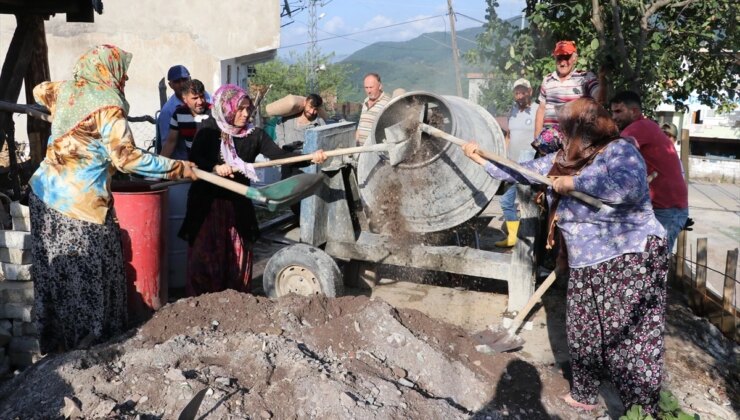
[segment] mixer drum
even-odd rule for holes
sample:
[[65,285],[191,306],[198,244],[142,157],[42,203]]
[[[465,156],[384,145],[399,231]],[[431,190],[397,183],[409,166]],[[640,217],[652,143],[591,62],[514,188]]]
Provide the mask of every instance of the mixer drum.
[[[424,133],[419,143],[413,143],[412,151],[403,162],[394,167],[389,164],[388,156],[381,153],[365,153],[360,156],[358,164],[358,180],[363,205],[375,222],[376,228],[371,224],[371,230],[389,234],[399,231],[418,233],[440,232],[462,224],[480,213],[491,200],[499,186],[500,181],[493,179],[477,164],[465,156],[461,148],[444,140],[431,137]],[[391,100],[378,117],[367,139],[366,145],[386,142],[386,135],[384,129],[407,118],[419,120],[465,140],[475,140],[482,148],[500,155],[505,155],[504,136],[495,119],[483,108],[465,99],[454,96],[442,96],[420,91],[407,93]],[[377,229],[378,223],[385,224],[385,229]]]

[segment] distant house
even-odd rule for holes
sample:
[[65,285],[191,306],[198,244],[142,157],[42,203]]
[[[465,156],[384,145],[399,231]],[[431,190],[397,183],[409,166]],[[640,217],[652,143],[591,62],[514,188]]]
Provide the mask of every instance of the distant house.
[[672,122],[680,129],[688,129],[690,149],[690,178],[701,178],[735,183],[740,182],[740,110],[736,109],[732,112],[721,114],[715,110],[692,99],[688,104],[689,110],[685,113],[676,113],[672,104],[661,104],[656,111],[659,123]]

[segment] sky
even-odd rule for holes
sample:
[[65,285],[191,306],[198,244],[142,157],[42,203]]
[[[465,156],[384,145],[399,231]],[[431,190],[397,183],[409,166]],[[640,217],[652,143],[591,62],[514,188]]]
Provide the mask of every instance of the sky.
[[[450,30],[449,18],[447,14],[447,0],[320,0],[316,15],[321,16],[318,22],[317,38],[321,54],[335,53],[338,60],[359,49],[378,41],[405,41],[416,37],[423,33]],[[281,44],[278,54],[282,57],[288,57],[290,52],[303,53],[308,49],[309,12],[307,8],[294,13],[292,18],[282,17]],[[453,0],[453,11],[471,18],[458,15],[455,24],[457,30],[481,25],[485,17],[486,0]],[[507,18],[520,14],[525,4],[525,0],[499,0],[498,16]],[[307,6],[309,0],[289,0],[292,9],[296,10],[303,6]],[[458,43],[471,41],[459,40]],[[389,26],[384,29],[375,29]]]

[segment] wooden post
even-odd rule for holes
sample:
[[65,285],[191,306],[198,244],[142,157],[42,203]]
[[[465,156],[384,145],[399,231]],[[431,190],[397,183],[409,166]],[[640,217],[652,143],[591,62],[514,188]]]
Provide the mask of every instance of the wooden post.
[[738,247],[733,250],[728,250],[727,254],[723,292],[723,310],[720,324],[720,328],[723,333],[737,341],[738,327],[738,322],[737,312],[735,304],[735,298],[737,285],[736,282],[736,270],[738,259]]
[[457,96],[462,97],[461,74],[461,70],[459,62],[459,52],[457,44],[457,39],[455,27],[455,16],[452,3],[452,0],[447,0],[448,6],[448,13],[450,22],[451,36],[451,42],[455,75],[456,88]]
[[707,274],[707,238],[698,238],[697,243],[696,279],[696,291],[698,294],[695,301],[695,309],[699,315],[705,313],[706,280]]
[[[39,83],[50,80],[50,74],[48,56],[48,49],[45,35],[44,20],[42,16],[35,15],[25,16],[29,30],[32,32],[33,43],[30,63],[24,78],[26,102],[28,104],[34,104],[33,89]],[[30,158],[34,165],[38,165],[44,159],[49,135],[50,137],[50,124],[41,120],[29,117],[27,120],[27,132],[29,140],[30,154]]]
[[681,129],[681,150],[680,157],[684,170],[686,183],[688,184],[690,177],[689,157],[690,155],[690,139],[689,130],[685,129]]
[[680,230],[677,241],[677,251],[675,255],[675,265],[676,263],[675,271],[674,284],[678,286],[682,289],[684,289],[684,282],[685,270],[684,270],[686,258],[686,250],[687,232],[684,230]]

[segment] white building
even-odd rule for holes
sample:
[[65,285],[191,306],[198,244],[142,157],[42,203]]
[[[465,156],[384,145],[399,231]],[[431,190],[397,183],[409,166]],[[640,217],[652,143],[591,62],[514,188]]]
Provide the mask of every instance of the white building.
[[708,106],[700,103],[695,98],[691,98],[687,104],[689,109],[686,113],[676,113],[673,105],[667,104],[662,104],[656,109],[660,124],[669,120],[679,128],[688,130],[691,146],[690,150],[689,173],[691,178],[707,179],[716,181],[736,183],[740,182],[740,109],[736,109],[728,113],[720,113]]
[[[246,86],[248,66],[274,58],[280,43],[280,15],[282,4],[281,0],[234,0],[219,2],[198,2],[183,0],[151,1],[144,0],[107,0],[102,15],[95,14],[93,23],[79,23],[67,22],[64,14],[52,16],[45,24],[51,80],[70,79],[73,65],[78,57],[93,46],[104,43],[115,45],[133,54],[125,95],[131,105],[130,116],[153,115],[160,109],[158,85],[171,65],[182,64],[188,68],[192,77],[201,80],[210,93],[223,83],[233,83]],[[0,15],[0,52],[5,56],[17,22],[13,15]],[[25,116],[16,116],[17,140],[22,142],[25,135]],[[25,103],[23,92],[18,103]],[[168,87],[167,96],[173,94]]]

